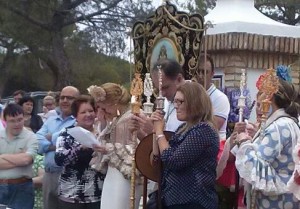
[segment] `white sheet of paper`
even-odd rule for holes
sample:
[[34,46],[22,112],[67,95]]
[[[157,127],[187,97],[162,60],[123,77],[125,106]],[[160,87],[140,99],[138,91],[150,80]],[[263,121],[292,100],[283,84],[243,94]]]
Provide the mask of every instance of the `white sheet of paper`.
[[76,127],[69,129],[68,128],[68,133],[77,141],[81,144],[87,147],[91,148],[96,144],[100,145],[100,143],[95,137],[92,132],[89,131],[81,127],[77,126]]

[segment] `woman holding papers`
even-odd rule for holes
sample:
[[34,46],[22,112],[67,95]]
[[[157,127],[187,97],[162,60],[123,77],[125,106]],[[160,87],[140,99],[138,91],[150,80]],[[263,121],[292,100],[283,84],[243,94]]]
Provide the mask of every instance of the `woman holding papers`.
[[[99,171],[108,170],[104,181],[101,202],[101,209],[130,209],[130,191],[131,165],[131,151],[132,136],[128,126],[131,115],[130,102],[130,96],[127,90],[123,87],[117,84],[111,83],[107,83],[100,86],[92,86],[88,88],[89,92],[95,99],[104,113],[107,120],[111,121],[107,126],[101,138],[103,143],[106,147],[106,153],[99,158],[98,162],[92,166]],[[135,193],[136,208],[138,208],[140,199],[142,192],[141,178],[137,174],[136,178],[137,182]],[[103,151],[94,147],[100,153]]]
[[[95,108],[93,99],[89,96],[80,96],[72,103],[72,115],[76,118],[77,122],[76,127],[72,126],[63,130],[58,139],[57,143],[57,147],[55,155],[55,162],[60,166],[64,167],[59,180],[59,184],[58,193],[60,201],[60,208],[69,209],[99,209],[104,175],[90,168],[89,163],[92,157],[94,150],[81,144],[79,141],[88,140],[91,138],[90,134],[95,132],[93,128],[95,117]],[[87,138],[75,139],[79,136]],[[79,128],[75,133],[74,128]],[[88,144],[90,143],[83,143]]]

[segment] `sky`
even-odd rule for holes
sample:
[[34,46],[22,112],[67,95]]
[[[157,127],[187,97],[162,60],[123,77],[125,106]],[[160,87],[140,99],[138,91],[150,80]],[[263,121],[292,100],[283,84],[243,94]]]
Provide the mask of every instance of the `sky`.
[[[161,0],[152,0],[152,4],[156,7],[161,6],[159,5],[163,5],[161,4],[165,1]],[[183,3],[187,1],[185,0],[178,0],[179,3]],[[170,0],[169,1],[170,3],[174,3],[174,1]],[[177,4],[176,6],[178,6]]]

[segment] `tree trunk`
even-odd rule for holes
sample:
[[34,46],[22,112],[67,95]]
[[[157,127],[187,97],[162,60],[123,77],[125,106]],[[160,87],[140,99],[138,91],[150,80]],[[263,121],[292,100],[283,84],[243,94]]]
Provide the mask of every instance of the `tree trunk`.
[[1,74],[0,81],[0,98],[4,91],[5,85],[6,87],[7,80],[9,76],[9,69],[10,65],[14,62],[16,54],[15,56],[14,51],[14,44],[10,44],[12,45],[8,45],[6,49],[7,51],[2,63],[0,65],[0,76]]
[[[52,35],[52,47],[53,45],[52,55],[49,61],[51,60],[53,64],[49,65],[49,66],[53,72],[53,73],[55,77],[54,90],[60,90],[64,87],[70,85],[71,85],[72,75],[71,65],[64,48],[64,44],[63,37],[61,33],[62,32],[53,32]],[[46,62],[49,64],[51,63]]]

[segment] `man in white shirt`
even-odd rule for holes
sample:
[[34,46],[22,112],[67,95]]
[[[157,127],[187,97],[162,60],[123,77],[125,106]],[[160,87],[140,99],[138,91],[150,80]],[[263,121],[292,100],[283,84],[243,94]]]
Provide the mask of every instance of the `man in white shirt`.
[[[162,96],[165,97],[164,106],[166,125],[165,130],[168,131],[175,132],[179,126],[183,123],[178,120],[176,115],[176,111],[173,104],[173,99],[176,93],[178,86],[185,84],[184,73],[179,63],[173,60],[168,59],[164,59],[156,63],[154,67],[151,71],[151,75],[154,86],[157,90],[159,86],[158,75],[158,70],[157,66],[161,66],[162,72]],[[138,137],[141,139],[153,132],[153,126],[152,121],[148,119],[143,113],[138,116],[132,115],[131,126],[138,129]]]
[[[212,103],[214,114],[214,118],[217,126],[219,130],[219,135],[221,140],[226,140],[226,133],[227,121],[230,109],[230,104],[228,98],[223,92],[216,88],[216,87],[212,82],[212,81],[214,74],[214,64],[213,60],[210,56],[206,55],[206,61],[204,55],[200,55],[199,60],[199,65],[197,73],[196,78],[199,83],[203,85],[207,92],[210,97]],[[206,69],[206,75],[204,70],[204,69]]]
[[[230,104],[227,96],[222,92],[212,83],[212,79],[214,75],[214,64],[212,59],[210,56],[206,56],[202,55],[199,58],[199,65],[198,72],[196,77],[197,81],[205,87],[210,98],[212,103],[214,114],[214,118],[217,126],[219,130],[220,142],[220,146],[218,158],[219,162],[218,163],[217,171],[221,169],[223,174],[218,179],[216,188],[218,193],[219,199],[219,208],[233,208],[233,204],[235,203],[235,194],[229,190],[229,189],[232,184],[234,185],[236,168],[235,170],[234,162],[223,162],[220,158],[224,150],[226,139],[226,133],[227,121],[230,109]],[[204,69],[206,69],[206,75],[204,70]]]
[[[165,129],[167,131],[175,132],[177,129],[183,122],[177,119],[176,112],[173,102],[174,97],[179,86],[185,83],[184,74],[183,70],[179,63],[174,60],[164,59],[165,60],[158,61],[155,65],[153,69],[151,69],[151,75],[153,82],[155,88],[159,89],[159,83],[158,66],[160,66],[162,71],[162,85],[161,89],[162,96],[165,97],[164,108],[165,115],[164,117],[166,122]],[[141,114],[138,116],[133,115],[131,121],[131,126],[138,129],[138,138],[142,139],[149,134],[153,132],[153,125],[152,121],[148,119],[145,115]],[[147,204],[147,208],[151,209],[156,207],[156,192],[156,186],[152,183],[148,186],[154,188],[152,193],[149,196],[149,200]]]

